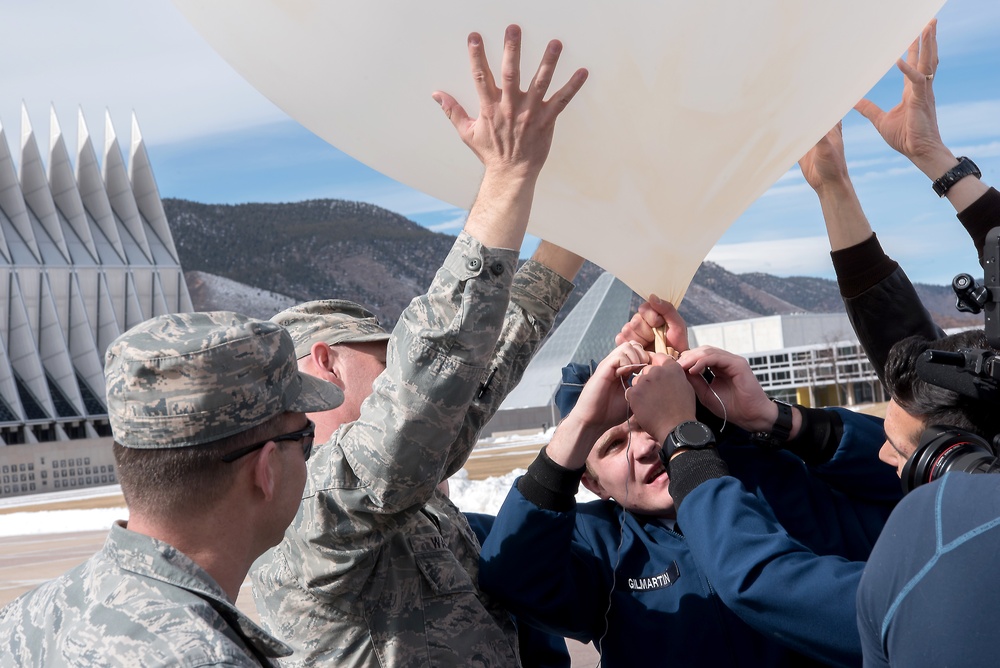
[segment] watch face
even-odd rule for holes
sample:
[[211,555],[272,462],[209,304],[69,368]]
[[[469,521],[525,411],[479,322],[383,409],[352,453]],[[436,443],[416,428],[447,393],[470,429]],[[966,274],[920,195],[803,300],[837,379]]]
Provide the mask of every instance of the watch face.
[[703,446],[714,442],[714,436],[711,430],[705,424],[695,421],[687,421],[678,425],[675,430],[677,440],[681,446],[696,447]]

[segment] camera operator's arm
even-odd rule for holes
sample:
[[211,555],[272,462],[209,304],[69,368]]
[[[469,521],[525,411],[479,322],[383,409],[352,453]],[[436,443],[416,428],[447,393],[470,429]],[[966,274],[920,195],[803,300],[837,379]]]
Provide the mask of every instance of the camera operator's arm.
[[[936,20],[932,20],[909,48],[906,60],[900,59],[896,64],[905,77],[901,102],[886,113],[868,99],[861,100],[855,108],[871,122],[889,146],[905,156],[932,181],[938,180],[959,164],[959,159],[946,147],[941,138],[936,115],[936,107],[932,84],[938,68],[938,57],[936,37]],[[1000,222],[1000,193],[970,174],[954,182],[945,193],[973,240],[980,259],[988,230]]]
[[805,180],[815,191],[820,201],[831,247],[831,256],[846,310],[863,349],[881,380],[889,351],[895,342],[914,334],[936,339],[941,332],[934,323],[902,269],[884,253],[864,213],[849,176],[844,149],[841,124],[838,124],[798,161]]

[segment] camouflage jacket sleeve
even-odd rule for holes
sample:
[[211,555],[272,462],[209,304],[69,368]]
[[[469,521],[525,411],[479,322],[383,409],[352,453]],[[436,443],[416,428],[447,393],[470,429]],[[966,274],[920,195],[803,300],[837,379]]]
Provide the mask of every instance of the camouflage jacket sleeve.
[[487,378],[482,388],[475,395],[456,440],[450,448],[451,456],[443,478],[448,478],[464,466],[483,426],[491,419],[507,396],[519,382],[526,367],[551,329],[556,315],[562,307],[574,285],[542,263],[529,259],[515,275],[504,323],[493,356],[487,369]]
[[343,426],[309,461],[309,477],[302,505],[283,546],[314,594],[355,586],[365,579],[361,572],[355,573],[354,584],[333,582],[331,577],[372,563],[375,551],[429,500],[438,482],[444,478],[448,464],[459,458],[450,450],[458,443],[469,409],[488,375],[508,305],[517,252],[485,248],[472,237],[462,233],[433,281],[427,294],[414,300],[404,311],[389,341],[386,371],[378,377],[357,421]]

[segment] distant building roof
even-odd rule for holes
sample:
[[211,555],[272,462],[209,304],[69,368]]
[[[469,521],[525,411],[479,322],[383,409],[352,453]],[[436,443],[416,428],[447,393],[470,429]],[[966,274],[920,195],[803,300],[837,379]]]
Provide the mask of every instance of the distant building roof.
[[530,407],[545,406],[550,403],[560,381],[562,367],[571,362],[586,364],[592,360],[601,361],[614,347],[614,337],[631,316],[633,291],[606,271],[596,281],[548,340],[543,345],[527,368],[520,383],[500,407],[500,411]]

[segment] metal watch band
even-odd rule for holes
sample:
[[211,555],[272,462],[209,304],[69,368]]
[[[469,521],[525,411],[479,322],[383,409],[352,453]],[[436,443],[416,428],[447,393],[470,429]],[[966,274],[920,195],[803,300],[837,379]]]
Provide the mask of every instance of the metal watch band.
[[949,190],[953,186],[959,181],[967,176],[974,176],[981,179],[981,173],[978,167],[972,160],[964,156],[958,158],[959,163],[933,182],[932,187],[935,193],[940,197],[944,197]]

